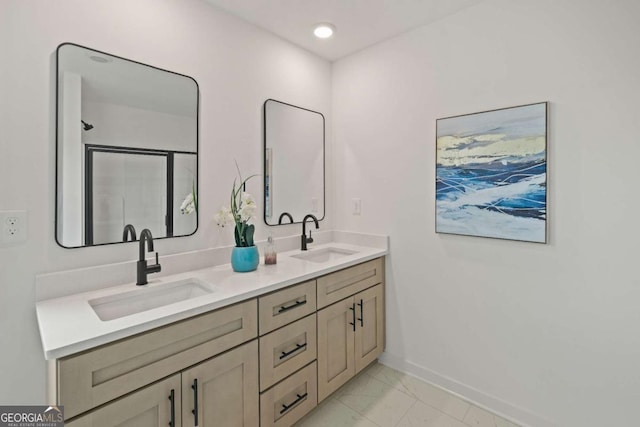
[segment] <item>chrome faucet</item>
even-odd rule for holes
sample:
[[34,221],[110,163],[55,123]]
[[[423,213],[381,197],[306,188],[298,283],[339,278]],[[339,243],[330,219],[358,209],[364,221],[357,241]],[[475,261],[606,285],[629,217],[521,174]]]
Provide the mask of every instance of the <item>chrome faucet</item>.
[[313,214],[309,214],[304,217],[302,224],[301,247],[301,251],[307,251],[307,243],[313,243],[313,239],[311,236],[311,230],[309,230],[309,237],[306,236],[306,223],[307,219],[312,219],[315,223],[315,228],[318,229],[319,225],[317,218]]
[[153,238],[149,229],[145,229],[140,233],[139,250],[139,259],[137,263],[137,285],[145,285],[148,283],[147,279],[147,275],[151,273],[156,273],[161,271],[161,266],[159,263],[158,254],[156,251],[156,264],[148,266],[145,257],[145,240],[147,247],[147,252],[154,252]]
[[283,222],[284,217],[288,217],[290,221],[290,223],[294,223],[293,217],[288,212],[284,212],[279,216],[278,225],[282,225],[282,220]]
[[133,225],[129,224],[128,224],[124,227],[122,241],[124,242],[128,242],[130,236],[131,240],[132,241],[136,241],[137,239],[136,231]]

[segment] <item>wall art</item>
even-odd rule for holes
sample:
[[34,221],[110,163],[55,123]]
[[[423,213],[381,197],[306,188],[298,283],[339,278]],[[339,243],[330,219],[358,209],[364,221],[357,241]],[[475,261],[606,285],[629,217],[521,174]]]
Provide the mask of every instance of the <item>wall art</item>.
[[548,102],[527,105],[439,119],[436,123],[436,232],[544,243],[547,241],[547,118]]

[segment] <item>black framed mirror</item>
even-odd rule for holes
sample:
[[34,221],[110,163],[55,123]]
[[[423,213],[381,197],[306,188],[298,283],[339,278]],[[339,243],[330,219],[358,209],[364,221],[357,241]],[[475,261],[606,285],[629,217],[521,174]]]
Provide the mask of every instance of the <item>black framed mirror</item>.
[[320,220],[324,219],[325,213],[325,119],[321,113],[272,99],[267,99],[263,105],[264,147],[264,222],[271,226],[302,222],[305,215],[313,214]]
[[119,243],[135,239],[143,229],[149,228],[155,238],[179,237],[194,234],[199,226],[196,206],[198,183],[198,137],[199,91],[197,83],[193,78],[71,43],[63,43],[56,50],[56,240],[61,247],[72,248]]

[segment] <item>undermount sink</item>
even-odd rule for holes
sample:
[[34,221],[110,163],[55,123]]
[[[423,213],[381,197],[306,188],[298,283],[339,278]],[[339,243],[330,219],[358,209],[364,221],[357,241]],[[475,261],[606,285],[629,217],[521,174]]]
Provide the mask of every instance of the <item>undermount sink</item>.
[[354,251],[340,248],[330,247],[326,247],[324,248],[314,249],[310,249],[305,252],[293,255],[291,257],[312,262],[322,263],[339,259],[349,255],[357,254],[357,251]]
[[139,288],[134,290],[114,295],[88,300],[89,304],[102,321],[108,321],[172,304],[178,302],[194,298],[215,292],[215,287],[195,278],[187,278],[187,279],[166,283],[150,287]]

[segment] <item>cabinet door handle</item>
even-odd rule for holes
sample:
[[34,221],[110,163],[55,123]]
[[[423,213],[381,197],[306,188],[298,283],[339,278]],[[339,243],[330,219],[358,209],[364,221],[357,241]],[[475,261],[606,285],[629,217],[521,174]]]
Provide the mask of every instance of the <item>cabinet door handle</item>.
[[282,352],[281,356],[278,358],[281,360],[285,358],[302,349],[307,347],[307,343],[306,342],[302,344],[296,344],[296,347],[293,349],[287,352]]
[[192,413],[194,416],[194,426],[197,427],[198,425],[198,388],[197,379],[194,379],[193,384],[191,387],[193,389],[194,395],[194,410],[193,408]]
[[355,333],[356,327],[356,317],[355,308],[355,304],[354,302],[350,308],[349,308],[352,312],[353,318],[353,322],[349,322],[349,324],[353,326],[353,330]]
[[170,412],[170,419],[169,426],[171,427],[175,427],[175,394],[174,389],[171,389],[169,397],[170,403],[171,401]]
[[281,306],[279,310],[278,309],[278,313],[282,313],[290,310],[302,305],[306,304],[307,302],[306,300],[300,301],[296,300],[295,303],[289,306]]
[[360,299],[360,301],[358,304],[358,305],[360,308],[360,318],[358,319],[360,322],[361,327],[365,326],[364,325],[363,320],[364,317],[363,312],[363,299]]
[[296,405],[301,401],[307,397],[308,393],[304,393],[303,395],[297,394],[296,393],[297,398],[291,403],[289,405],[283,404],[282,403],[283,408],[280,412],[281,416],[283,414]]

